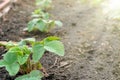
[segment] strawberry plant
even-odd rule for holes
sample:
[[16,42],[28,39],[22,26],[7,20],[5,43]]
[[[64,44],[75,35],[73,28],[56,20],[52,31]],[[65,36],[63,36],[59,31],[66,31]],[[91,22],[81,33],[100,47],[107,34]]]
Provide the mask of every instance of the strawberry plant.
[[46,10],[52,8],[52,0],[36,0],[36,5],[41,6],[39,7],[43,10]]
[[49,19],[50,18],[50,14],[46,12],[46,14],[43,10],[39,9],[36,9],[36,11],[35,9],[33,13],[32,11],[32,16],[31,14],[32,18],[38,18]]
[[32,14],[33,19],[32,20],[28,22],[28,27],[25,29],[29,31],[29,32],[33,31],[38,30],[42,32],[48,32],[56,26],[56,25],[61,27],[62,26],[62,22],[48,19],[50,18],[50,14],[48,13],[43,12],[41,9],[36,9],[38,10],[35,10]]
[[41,41],[37,41],[33,38],[24,39],[19,42],[15,43],[11,42],[5,43],[4,42],[0,43],[0,45],[5,46],[8,51],[3,55],[3,59],[1,60],[0,61],[0,67],[5,67],[6,69],[9,73],[9,75],[14,76],[19,72],[20,73],[24,75],[22,76],[21,76],[15,79],[16,80],[41,80],[42,77],[46,74],[45,70],[41,71],[43,68],[41,63],[40,62],[41,57],[44,55],[45,51],[53,52],[54,53],[60,56],[64,56],[64,47],[62,43],[62,42],[58,41],[61,40],[57,37],[48,37],[46,38]]

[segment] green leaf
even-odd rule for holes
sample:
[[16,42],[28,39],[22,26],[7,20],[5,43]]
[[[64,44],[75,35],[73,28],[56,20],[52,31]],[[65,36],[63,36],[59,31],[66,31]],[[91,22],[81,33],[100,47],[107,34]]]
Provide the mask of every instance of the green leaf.
[[55,26],[55,21],[51,20],[47,23],[49,23],[49,25],[51,28]]
[[33,70],[31,73],[23,76],[21,76],[15,79],[16,80],[41,80],[41,79],[43,76],[42,72],[41,72],[38,70]]
[[49,19],[50,15],[50,14],[45,12],[41,9],[37,9],[33,12],[32,13],[32,17],[35,18],[48,19]]
[[25,45],[24,46],[23,45],[21,49],[24,54],[31,54],[31,50],[28,48],[31,48]]
[[28,24],[28,30],[29,32],[33,30],[34,29],[36,24],[39,20],[40,19],[35,19],[31,20]]
[[[25,75],[15,78],[17,79],[14,80],[30,80],[30,78],[29,74]],[[34,78],[34,80],[35,80],[35,79]]]
[[9,73],[9,75],[13,76],[17,74],[20,68],[19,64],[17,63],[12,63],[14,64],[6,65],[6,69]]
[[21,47],[18,46],[10,48],[8,52],[11,52],[17,54],[15,55],[19,54],[17,55],[23,55],[23,50],[22,52]]
[[36,9],[36,11],[35,9],[33,13],[36,14],[41,14],[42,12],[42,10],[40,9]]
[[32,76],[42,78],[43,76],[42,72],[38,70],[32,70],[34,71],[30,72],[30,76]]
[[50,21],[49,19],[48,24],[46,31],[49,31],[55,27],[55,21],[51,20]]
[[60,21],[55,21],[55,24],[61,27],[63,26],[62,22]]
[[23,40],[22,40],[17,44],[20,46],[26,45],[26,42]]
[[33,53],[32,57],[34,62],[38,62],[43,55],[45,51],[44,47],[42,46],[44,45],[39,44],[35,44],[33,47]]
[[36,26],[40,31],[44,32],[45,28],[46,28],[46,24],[43,20],[39,20],[36,25]]
[[2,67],[6,66],[7,63],[3,60],[0,60],[0,67]]
[[36,41],[35,38],[27,38],[23,40],[26,40],[24,41],[31,42],[35,42]]
[[20,46],[26,45],[28,43],[32,44],[33,43],[36,41],[35,38],[25,38],[27,39],[23,39],[17,44]]
[[63,42],[58,41],[54,40],[56,41],[52,41],[44,44],[44,48],[49,51],[54,53],[60,56],[64,56],[64,47],[62,43]]
[[17,58],[20,65],[24,64],[27,60],[31,52],[32,51],[30,51],[28,46],[25,45],[21,47],[21,49],[23,53],[23,55],[18,55]]
[[49,37],[48,37],[43,40],[45,42],[43,43],[48,43],[48,42],[56,40],[60,40],[60,38],[55,36],[51,36]]
[[23,56],[18,56],[18,63],[21,65],[23,65],[27,60],[29,56],[30,55],[26,54]]
[[44,14],[43,17],[45,19],[49,19],[50,18],[50,14],[48,13],[42,13]]
[[2,59],[6,60],[4,61],[8,63],[6,64],[11,64],[17,62],[17,57],[16,53],[8,51],[4,56],[4,58]]
[[15,46],[13,42],[9,41],[11,42],[9,42],[6,44],[6,48],[10,49],[8,48]]

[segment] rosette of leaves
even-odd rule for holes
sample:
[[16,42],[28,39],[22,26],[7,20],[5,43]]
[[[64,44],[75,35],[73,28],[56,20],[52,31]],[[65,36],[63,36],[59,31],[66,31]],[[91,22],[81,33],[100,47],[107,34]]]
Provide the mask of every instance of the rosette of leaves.
[[[14,76],[19,72],[19,73],[23,74],[23,76],[21,76],[15,79],[16,80],[40,80],[43,76],[43,72],[39,71],[42,69],[42,64],[40,62],[41,57],[44,55],[45,51],[48,51],[56,54],[60,56],[64,56],[64,47],[62,43],[63,42],[60,42],[58,37],[48,37],[46,38],[41,41],[35,41],[35,39],[33,38],[24,39],[19,42],[15,43],[9,42],[11,43],[6,44],[3,46],[7,47],[8,51],[3,55],[3,59],[1,60],[0,61],[0,67],[5,67],[6,69],[9,73],[9,75]],[[25,73],[27,75],[24,75]]]
[[39,18],[40,19],[35,19],[31,20],[28,24],[28,30],[29,32],[38,30],[42,32],[48,32],[52,29],[55,28],[55,25],[62,26],[62,23],[60,21],[48,20],[43,19]]
[[43,12],[41,9],[36,9],[38,10],[35,10],[32,14],[33,19],[32,20],[28,22],[28,25],[26,30],[30,31],[29,32],[38,30],[42,32],[48,32],[52,29],[55,28],[56,25],[60,27],[62,27],[62,25],[63,25],[61,21],[54,20],[50,20],[50,14],[48,13]]

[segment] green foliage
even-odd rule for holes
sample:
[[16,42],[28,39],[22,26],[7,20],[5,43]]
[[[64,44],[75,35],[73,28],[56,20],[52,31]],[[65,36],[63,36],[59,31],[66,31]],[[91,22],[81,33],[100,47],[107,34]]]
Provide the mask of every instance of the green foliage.
[[40,44],[34,44],[33,49],[33,53],[34,53],[32,57],[33,59],[33,61],[38,62],[41,57],[42,57],[45,52],[44,46]]
[[[7,71],[8,71],[11,76],[13,76],[17,74],[19,72],[23,73],[27,73],[31,72],[31,73],[22,77],[17,78],[16,80],[40,80],[41,76],[36,76],[41,72],[36,71],[32,71],[33,69],[38,70],[40,70],[42,66],[39,60],[40,60],[43,55],[44,55],[45,51],[49,51],[54,53],[60,56],[63,56],[64,54],[64,47],[62,43],[63,42],[60,42],[58,37],[48,37],[46,38],[41,41],[35,41],[35,39],[33,38],[24,39],[14,45],[14,42],[12,46],[8,48],[8,50],[3,56],[3,60],[0,60],[0,67],[5,67]],[[6,43],[6,47],[8,47],[9,41],[7,45]],[[29,44],[29,45],[26,44],[30,43]],[[31,57],[32,55],[32,59]],[[23,79],[24,78],[26,79]]]
[[36,5],[40,6],[40,8],[44,10],[49,9],[52,7],[52,0],[36,0]]
[[4,56],[3,60],[0,61],[0,67],[4,67],[4,65],[7,71],[8,71],[11,76],[15,75],[19,70],[19,68],[20,68],[18,63],[17,62],[17,55],[13,52],[7,52]]
[[49,41],[51,42],[47,42],[44,47],[45,49],[56,54],[60,56],[64,56],[64,47],[61,42],[57,41]]
[[40,79],[44,76],[43,75],[39,70],[34,70],[29,73],[31,74],[24,75],[17,78],[14,80],[42,80]]
[[[2,45],[5,46],[8,51],[3,55],[3,59],[1,60],[0,61],[0,67],[5,67],[9,74],[9,75],[14,76],[19,72],[20,73],[24,75],[22,76],[21,76],[15,79],[16,80],[41,80],[41,78],[45,75],[42,75],[46,73],[47,72],[42,72],[39,70],[43,69],[41,62],[40,64],[40,59],[41,59],[45,52],[46,51],[48,51],[60,56],[64,56],[64,46],[60,40],[59,42],[60,38],[53,36],[45,38],[41,41],[37,41],[33,38],[22,39],[21,41],[16,43],[12,42],[9,42]],[[52,0],[36,0],[36,4],[40,6],[41,9],[36,9],[32,14],[32,20],[28,22],[27,30],[30,32],[36,30],[38,30],[42,32],[48,32],[56,26],[56,25],[61,27],[63,25],[62,22],[50,19],[50,14],[46,12],[46,9],[49,9],[51,6]],[[25,75],[23,74],[27,74]]]
[[29,32],[38,30],[42,32],[48,32],[52,29],[56,27],[55,26],[63,27],[61,26],[63,25],[61,21],[55,20],[51,20],[50,18],[50,14],[46,12],[46,8],[50,7],[52,2],[51,0],[36,0],[36,4],[41,6],[39,7],[41,8],[34,10],[34,13],[33,11],[31,16],[32,18],[28,23],[27,28],[24,29],[24,30]]
[[63,44],[59,41],[58,42],[59,38],[57,37],[48,37],[43,40],[39,42],[34,44],[33,47],[33,54],[32,58],[33,56],[33,61],[38,62],[38,61],[43,55],[46,50],[54,53],[60,56],[64,56],[64,48]]
[[35,10],[32,14],[33,19],[32,20],[28,22],[28,27],[27,27],[29,32],[33,31],[38,30],[42,32],[48,32],[56,26],[56,25],[61,27],[62,26],[62,22],[48,19],[50,18],[50,14],[48,13],[43,12],[41,9],[36,9],[38,10]]
[[62,25],[63,24],[59,21],[50,20],[38,19],[35,19],[31,20],[28,24],[28,30],[29,32],[33,31],[38,30],[42,32],[48,32],[56,26],[54,25],[57,25],[61,27]]
[[38,18],[49,19],[50,18],[50,14],[46,12],[44,12],[44,11],[40,9],[36,9],[35,11],[34,9],[34,13],[33,11],[31,16],[34,18]]
[[[40,19],[34,19],[30,21],[29,20],[28,26],[28,30],[31,31],[35,28],[36,25],[39,20]],[[33,28],[33,26],[34,26],[34,27]]]
[[7,51],[5,55],[3,55],[3,60],[0,61],[0,66],[3,67],[4,66],[11,76],[16,75],[18,72],[20,68],[20,65],[23,65],[27,60],[30,54],[30,52],[27,48],[27,46],[21,46],[23,47],[18,46],[14,46],[14,47],[9,48],[8,53]]

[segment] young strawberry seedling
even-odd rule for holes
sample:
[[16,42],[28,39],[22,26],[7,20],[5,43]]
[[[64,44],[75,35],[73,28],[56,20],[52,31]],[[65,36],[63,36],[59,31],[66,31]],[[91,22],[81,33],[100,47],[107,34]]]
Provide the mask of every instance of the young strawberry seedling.
[[[47,75],[46,71],[42,69],[45,69],[43,68],[41,63],[40,62],[41,57],[44,55],[45,51],[53,52],[54,53],[60,56],[64,56],[64,47],[62,43],[63,42],[60,42],[58,37],[48,37],[46,38],[41,41],[35,41],[35,39],[33,38],[24,39],[19,42],[15,43],[9,42],[7,43],[1,42],[0,45],[5,46],[8,51],[3,55],[3,59],[1,60],[0,61],[0,67],[5,67],[6,69],[9,73],[9,75],[14,76],[19,72],[20,73],[24,75],[22,76],[21,76],[15,79],[16,80],[41,80],[41,78],[45,75]],[[42,70],[44,71],[41,71]]]
[[33,31],[38,30],[42,32],[48,32],[56,26],[56,25],[61,27],[62,26],[62,22],[53,20],[50,20],[50,14],[48,13],[43,12],[41,9],[36,9],[38,10],[35,10],[32,14],[33,19],[30,21],[29,20],[28,26],[26,30],[30,31],[29,32]]

